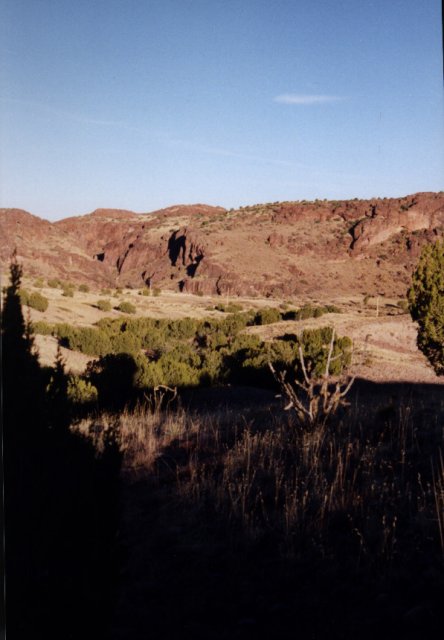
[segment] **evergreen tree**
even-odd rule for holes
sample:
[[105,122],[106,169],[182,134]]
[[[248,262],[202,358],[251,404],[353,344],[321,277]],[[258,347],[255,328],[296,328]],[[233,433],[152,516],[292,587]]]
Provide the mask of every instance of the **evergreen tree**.
[[103,451],[97,452],[90,440],[70,431],[67,398],[67,379],[59,350],[49,385],[39,365],[30,322],[24,322],[19,295],[22,271],[14,254],[10,267],[10,285],[6,288],[1,320],[3,397],[4,513],[5,522],[6,628],[8,640],[27,638],[50,640],[62,638],[93,638],[97,640],[105,636],[112,601],[116,567],[115,541],[118,519],[118,481],[121,456],[117,437],[112,430],[104,442]]
[[432,365],[437,375],[444,375],[444,241],[439,241],[433,245],[427,245],[423,250],[417,268],[413,275],[411,287],[408,292],[409,309],[412,317],[418,324],[417,344],[419,348],[426,356]]
[[2,334],[2,369],[3,411],[5,438],[14,440],[36,436],[43,424],[44,416],[44,381],[39,364],[32,334],[30,322],[25,322],[22,311],[19,293],[22,275],[22,269],[14,252],[10,267],[10,284],[6,290],[2,312],[1,324]]

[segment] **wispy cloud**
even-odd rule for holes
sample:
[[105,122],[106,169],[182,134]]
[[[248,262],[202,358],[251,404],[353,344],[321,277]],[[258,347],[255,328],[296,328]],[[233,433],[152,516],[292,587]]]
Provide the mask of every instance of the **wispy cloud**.
[[208,146],[193,141],[175,138],[170,138],[165,140],[169,145],[182,148],[186,150],[216,156],[231,158],[262,164],[273,165],[292,168],[303,169],[307,166],[301,163],[293,162],[265,156],[245,153],[224,148]]
[[36,101],[17,98],[1,97],[0,102],[26,106],[50,116],[54,116],[82,124],[102,126],[113,126],[122,127],[126,126],[126,122],[91,117],[88,115],[76,112],[69,111],[51,106],[47,104]]
[[310,105],[328,103],[336,102],[345,100],[344,97],[329,95],[317,95],[295,94],[282,94],[274,97],[274,102],[283,104],[296,105]]

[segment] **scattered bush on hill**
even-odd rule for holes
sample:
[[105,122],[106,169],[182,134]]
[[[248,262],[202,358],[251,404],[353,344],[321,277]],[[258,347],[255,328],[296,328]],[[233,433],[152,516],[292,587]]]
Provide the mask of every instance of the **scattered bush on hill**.
[[37,321],[32,323],[32,329],[35,334],[46,335],[52,335],[56,332],[54,326],[44,321]]
[[62,282],[58,279],[56,278],[51,278],[53,279],[48,279],[47,283],[49,288],[58,288],[62,286]]
[[47,310],[49,303],[47,298],[38,292],[29,292],[25,289],[20,289],[19,293],[21,304],[25,305],[38,311],[43,312]]
[[220,303],[214,306],[214,309],[221,312],[228,313],[236,313],[244,311],[242,305],[236,303],[230,302],[231,303],[225,304]]
[[112,306],[110,301],[106,299],[99,299],[96,304],[97,308],[101,311],[105,312],[109,312],[112,310]]
[[41,312],[43,312],[47,310],[49,303],[47,298],[38,292],[34,292],[29,295],[29,298],[27,304],[29,307]]
[[69,283],[64,283],[62,289],[62,295],[65,297],[74,297],[74,294],[75,290],[73,285]]
[[79,285],[79,291],[84,293],[88,293],[90,290],[89,286],[83,283]]
[[281,314],[278,309],[274,308],[265,308],[257,311],[254,320],[254,325],[264,325],[279,322],[282,318]]
[[131,303],[127,301],[123,301],[115,308],[119,311],[123,313],[130,314],[135,314],[137,310],[135,306]]
[[60,324],[55,327],[56,334],[59,339],[61,345],[75,351],[79,351],[88,355],[97,356],[106,355],[112,351],[110,339],[107,334],[95,328],[89,327],[75,327],[65,324]]

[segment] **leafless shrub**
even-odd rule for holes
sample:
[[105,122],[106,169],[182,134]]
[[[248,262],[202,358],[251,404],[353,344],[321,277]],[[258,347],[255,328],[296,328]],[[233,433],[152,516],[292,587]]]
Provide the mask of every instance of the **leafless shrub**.
[[333,357],[335,334],[333,329],[324,374],[319,378],[309,375],[307,371],[302,346],[298,350],[302,374],[302,381],[295,379],[291,382],[287,380],[287,371],[277,371],[270,362],[269,367],[273,375],[280,386],[288,401],[285,410],[293,409],[295,410],[300,426],[312,428],[316,425],[325,425],[330,416],[334,415],[340,407],[348,406],[346,396],[350,390],[355,378],[348,376],[341,376],[335,381],[331,380],[330,369],[332,362],[341,356]]

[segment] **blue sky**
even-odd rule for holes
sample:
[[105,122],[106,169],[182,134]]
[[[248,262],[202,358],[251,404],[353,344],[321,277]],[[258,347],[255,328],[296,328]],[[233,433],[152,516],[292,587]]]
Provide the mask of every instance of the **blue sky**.
[[199,202],[230,207],[280,200],[399,196],[419,191],[444,190],[444,144],[442,70],[441,2],[437,0],[175,0],[4,0],[0,1],[0,207],[19,207],[50,220],[88,212],[98,207],[117,207],[143,212],[175,204]]

